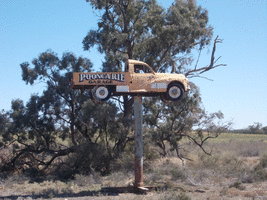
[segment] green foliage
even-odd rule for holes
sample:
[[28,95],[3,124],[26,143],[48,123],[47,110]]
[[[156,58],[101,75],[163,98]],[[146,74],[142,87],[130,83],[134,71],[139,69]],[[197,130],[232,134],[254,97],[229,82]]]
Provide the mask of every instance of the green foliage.
[[[26,63],[21,64],[23,80],[27,83],[33,84],[37,81],[42,81],[47,86],[41,95],[33,94],[26,105],[19,99],[12,101],[12,110],[7,114],[1,114],[1,126],[4,126],[9,121],[13,121],[6,128],[1,130],[1,134],[5,143],[15,141],[21,145],[20,149],[14,154],[10,162],[6,164],[2,170],[20,168],[25,165],[24,170],[31,168],[41,169],[48,170],[49,166],[54,162],[56,167],[60,162],[57,158],[70,155],[70,159],[64,159],[64,162],[69,162],[69,167],[63,166],[67,178],[72,176],[71,173],[88,173],[93,169],[97,170],[104,174],[110,172],[110,162],[116,158],[123,150],[127,141],[127,136],[131,130],[131,126],[132,120],[123,120],[116,104],[110,101],[108,104],[97,105],[88,98],[88,91],[82,95],[77,91],[71,89],[69,85],[73,72],[82,71],[90,71],[92,67],[90,60],[81,57],[77,58],[72,53],[64,53],[61,59],[52,51],[48,50],[32,61],[33,67]],[[65,146],[67,140],[69,144]]]
[[84,49],[87,50],[96,45],[100,53],[104,53],[106,57],[106,61],[103,65],[103,71],[121,71],[121,61],[127,58],[141,60],[153,67],[155,71],[165,71],[170,68],[174,72],[179,72],[184,71],[183,66],[191,63],[192,59],[188,56],[179,56],[179,54],[186,54],[190,53],[192,49],[197,48],[201,49],[210,43],[212,36],[212,27],[208,26],[208,12],[193,2],[179,0],[175,0],[173,4],[166,10],[158,4],[156,0],[134,0],[110,1],[102,0],[98,1],[92,0],[88,0],[94,9],[101,11],[102,15],[98,24],[98,29],[89,31],[83,41]]
[[3,144],[3,139],[6,137],[4,136],[7,130],[9,125],[10,125],[9,113],[5,112],[3,109],[0,113],[0,148]]
[[[37,140],[35,145],[39,146],[39,150],[45,147],[45,148],[50,149],[50,145],[54,142],[56,136],[63,130],[66,132],[66,128],[73,129],[75,116],[77,116],[77,110],[75,110],[76,102],[82,103],[82,102],[86,101],[86,97],[82,99],[78,93],[74,91],[68,86],[72,76],[72,72],[79,71],[90,71],[92,65],[88,59],[81,58],[77,58],[70,53],[64,53],[62,59],[59,59],[55,53],[49,50],[48,50],[32,61],[34,68],[30,68],[30,64],[26,63],[21,64],[23,80],[27,83],[33,84],[38,80],[43,81],[47,86],[42,95],[32,95],[28,103],[24,106],[22,100],[14,100],[12,103],[12,111],[10,115],[13,122],[13,127],[11,127],[9,132],[14,134],[13,135],[12,139],[16,139],[20,142],[24,142],[27,140]],[[72,129],[72,135],[75,133]],[[16,132],[16,138],[13,138],[15,135]]]

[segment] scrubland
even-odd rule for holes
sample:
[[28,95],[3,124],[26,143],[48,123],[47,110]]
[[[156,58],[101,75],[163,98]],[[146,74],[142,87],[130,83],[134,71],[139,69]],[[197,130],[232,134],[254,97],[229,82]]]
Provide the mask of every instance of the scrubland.
[[106,176],[101,176],[98,172],[93,172],[89,175],[77,175],[71,179],[66,180],[62,180],[53,175],[44,177],[32,177],[31,173],[3,174],[0,175],[0,199],[131,199],[138,200],[144,199],[159,200],[178,199],[182,200],[199,199],[267,199],[267,135],[249,135],[224,133],[217,138],[209,141],[204,147],[208,152],[212,152],[212,156],[207,155],[199,148],[191,144],[187,145],[183,155],[192,160],[184,159],[182,162],[174,153],[170,153],[167,157],[162,158],[156,153],[158,149],[144,147],[144,180],[145,186],[152,186],[156,189],[145,195],[140,195],[128,193],[113,193],[103,192],[100,188],[109,187],[123,187],[132,185],[134,181],[134,153],[131,154],[127,153],[114,163],[113,172]]

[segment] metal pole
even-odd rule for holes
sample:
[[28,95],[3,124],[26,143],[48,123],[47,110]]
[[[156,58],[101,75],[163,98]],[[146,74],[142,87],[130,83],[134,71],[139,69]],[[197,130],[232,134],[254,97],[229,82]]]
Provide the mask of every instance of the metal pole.
[[134,99],[134,108],[135,128],[135,152],[136,150],[135,159],[135,182],[134,186],[138,188],[138,187],[142,187],[144,186],[143,179],[143,137],[142,122],[143,118],[142,105],[142,97],[140,96],[135,96]]

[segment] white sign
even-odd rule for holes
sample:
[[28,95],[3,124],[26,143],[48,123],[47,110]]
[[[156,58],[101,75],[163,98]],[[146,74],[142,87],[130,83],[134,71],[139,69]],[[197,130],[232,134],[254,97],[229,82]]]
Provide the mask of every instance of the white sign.
[[156,89],[154,88],[159,89],[166,89],[167,88],[167,84],[165,83],[152,83],[151,85],[151,89]]

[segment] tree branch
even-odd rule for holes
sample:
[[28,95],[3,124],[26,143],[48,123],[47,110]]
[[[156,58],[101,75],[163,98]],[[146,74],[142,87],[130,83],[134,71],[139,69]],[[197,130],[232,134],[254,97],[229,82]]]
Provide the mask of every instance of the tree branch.
[[222,43],[223,40],[218,38],[220,36],[217,36],[214,41],[213,48],[211,56],[211,60],[209,65],[205,67],[199,68],[197,68],[201,51],[200,52],[198,56],[198,58],[194,69],[189,71],[185,73],[185,77],[186,76],[190,78],[195,77],[200,77],[199,75],[208,71],[215,68],[222,66],[226,66],[226,64],[221,64],[215,65],[215,64],[221,57],[221,56],[215,60],[215,56],[216,48],[217,43]]

